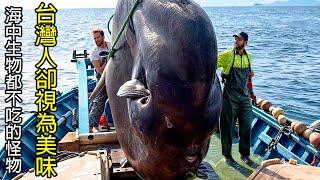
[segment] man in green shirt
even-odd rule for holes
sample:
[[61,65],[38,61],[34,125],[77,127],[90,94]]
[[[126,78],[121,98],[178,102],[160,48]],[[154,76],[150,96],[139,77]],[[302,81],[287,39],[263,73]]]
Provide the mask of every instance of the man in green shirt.
[[250,164],[253,162],[249,159],[250,153],[250,143],[252,115],[252,104],[249,95],[247,85],[249,77],[253,74],[251,70],[251,65],[252,55],[245,50],[248,40],[248,34],[244,32],[240,32],[240,33],[233,35],[235,39],[233,49],[229,49],[218,55],[217,67],[222,69],[222,80],[224,84],[222,110],[220,120],[220,128],[222,148],[222,153],[225,157],[227,162],[230,163],[234,161],[231,154],[232,140],[234,130],[237,119],[239,123],[239,151],[242,159],[245,163]]

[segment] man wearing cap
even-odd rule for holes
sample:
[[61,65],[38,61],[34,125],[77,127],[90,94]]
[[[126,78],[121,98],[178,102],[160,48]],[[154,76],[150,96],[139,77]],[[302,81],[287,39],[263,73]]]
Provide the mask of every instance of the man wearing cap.
[[222,153],[228,163],[234,162],[231,154],[232,140],[234,130],[237,119],[239,123],[239,151],[242,159],[245,163],[250,164],[253,162],[249,159],[250,153],[250,143],[252,115],[252,105],[247,86],[249,75],[252,75],[251,66],[252,55],[245,50],[248,40],[248,34],[244,32],[241,32],[232,36],[235,38],[233,49],[229,49],[218,55],[217,67],[222,69],[222,80],[224,84],[222,110],[220,120],[220,128],[222,148]]

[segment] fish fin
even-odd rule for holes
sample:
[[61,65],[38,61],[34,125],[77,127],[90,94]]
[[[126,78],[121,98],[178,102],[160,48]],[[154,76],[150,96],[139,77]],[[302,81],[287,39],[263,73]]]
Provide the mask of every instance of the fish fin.
[[123,84],[119,89],[117,93],[117,96],[122,97],[133,99],[140,98],[150,95],[150,91],[147,89],[145,87],[139,80],[135,79],[128,81]]
[[104,70],[99,81],[97,83],[94,89],[90,95],[89,97],[89,101],[93,101],[93,100],[102,90],[102,89],[105,85],[105,78],[106,68],[104,68]]

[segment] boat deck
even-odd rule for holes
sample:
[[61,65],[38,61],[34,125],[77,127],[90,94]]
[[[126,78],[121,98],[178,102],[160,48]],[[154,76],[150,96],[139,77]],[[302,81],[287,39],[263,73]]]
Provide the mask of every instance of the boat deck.
[[[108,165],[106,157],[107,152],[103,153],[99,150],[95,151],[87,151],[87,153],[83,155],[79,155],[65,161],[60,162],[57,169],[58,175],[55,179],[64,179],[67,177],[87,180],[100,178],[103,179],[139,179],[134,173],[133,169],[130,167],[120,168],[120,161],[124,158],[124,154],[117,152],[122,152],[119,146],[111,145],[106,149],[110,149],[109,153],[110,153],[111,160]],[[236,163],[230,164],[226,163],[225,159],[221,154],[221,146],[220,139],[217,134],[212,136],[209,150],[207,156],[199,168],[198,173],[198,177],[190,177],[186,179],[211,179],[209,180],[218,179],[247,179],[255,170],[260,164],[262,160],[256,156],[252,154],[251,158],[254,163],[251,167],[240,160],[238,149],[238,144],[235,138],[233,146],[232,153]],[[21,180],[30,180],[35,178],[34,171],[30,169],[29,173],[24,174],[20,174]],[[73,148],[68,142],[64,147]],[[112,164],[112,168],[108,170],[109,165]],[[46,178],[37,177],[41,180]],[[90,147],[87,145],[83,145],[85,146]]]
[[[231,164],[228,164],[221,153],[221,145],[220,138],[216,134],[212,136],[209,150],[206,157],[204,161],[208,163],[203,164],[207,167],[203,170],[205,171],[209,171],[208,170],[210,171],[206,173],[203,173],[201,167],[200,170],[199,175],[204,174],[209,177],[205,178],[204,176],[205,179],[240,179],[247,179],[250,175],[250,174],[254,172],[257,167],[261,164],[262,160],[257,156],[253,154],[251,154],[251,160],[255,163],[251,166],[249,166],[242,161],[238,152],[238,144],[236,140],[237,139],[234,139],[234,143],[232,147],[232,153],[234,160],[235,158],[235,163]],[[190,178],[193,179],[201,179],[199,178]]]

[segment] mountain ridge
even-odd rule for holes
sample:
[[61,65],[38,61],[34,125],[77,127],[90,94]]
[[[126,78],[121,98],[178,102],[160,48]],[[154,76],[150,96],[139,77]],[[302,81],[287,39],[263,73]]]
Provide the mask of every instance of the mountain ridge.
[[267,6],[320,6],[320,1],[312,0],[290,0],[288,1],[276,1],[272,3],[268,4],[264,4]]

